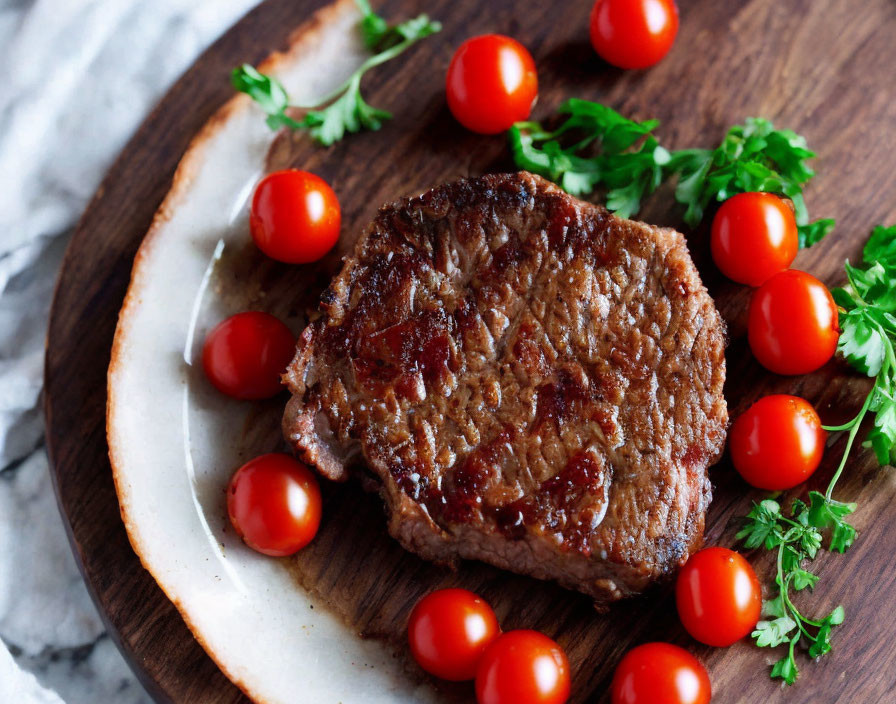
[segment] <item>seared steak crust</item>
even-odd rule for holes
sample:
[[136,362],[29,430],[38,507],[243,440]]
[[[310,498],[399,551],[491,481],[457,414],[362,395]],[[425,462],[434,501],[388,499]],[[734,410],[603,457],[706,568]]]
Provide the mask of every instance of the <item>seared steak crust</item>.
[[284,417],[284,433],[300,457],[331,479],[342,480],[359,464],[375,479],[390,513],[389,530],[408,549],[430,560],[479,559],[510,570],[556,581],[606,602],[640,591],[654,578],[674,570],[700,544],[711,491],[706,469],[721,453],[728,417],[723,395],[725,328],[691,261],[683,237],[674,231],[616,218],[602,208],[576,200],[542,179],[526,172],[461,180],[382,208],[322,298],[322,316],[305,329],[285,378],[293,394]]

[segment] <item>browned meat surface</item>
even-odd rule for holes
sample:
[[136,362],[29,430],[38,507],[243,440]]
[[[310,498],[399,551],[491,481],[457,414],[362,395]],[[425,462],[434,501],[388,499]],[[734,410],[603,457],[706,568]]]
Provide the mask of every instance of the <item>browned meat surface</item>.
[[284,432],[298,455],[330,479],[342,480],[357,468],[375,479],[389,511],[389,531],[408,549],[430,560],[476,559],[583,591],[601,604],[638,592],[655,578],[675,570],[702,541],[705,511],[712,495],[706,467],[717,460],[723,445],[728,414],[723,396],[725,328],[678,232],[612,217],[606,210],[574,199],[540,177],[522,173],[457,181],[382,208],[322,298],[322,316],[304,331],[286,378],[293,395],[284,417]]

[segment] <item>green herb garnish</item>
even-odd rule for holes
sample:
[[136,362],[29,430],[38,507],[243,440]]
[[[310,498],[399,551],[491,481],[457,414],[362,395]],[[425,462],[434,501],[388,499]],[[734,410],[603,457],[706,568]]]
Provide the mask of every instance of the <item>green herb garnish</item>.
[[863,421],[869,412],[874,414],[874,422],[863,445],[872,448],[880,465],[894,464],[896,453],[896,316],[896,231],[895,227],[876,227],[864,248],[861,266],[855,267],[845,262],[848,286],[831,291],[840,309],[838,350],[854,368],[876,380],[854,419],[838,426],[823,426],[829,432],[849,432],[843,456],[825,492],[809,491],[809,505],[799,500],[793,502],[790,518],[785,517],[778,502],[770,498],[754,505],[737,537],[743,539],[747,548],[763,547],[777,551],[776,597],[764,603],[764,612],[771,620],[760,621],[752,635],[760,647],[788,646],[788,653],[772,667],[771,676],[792,684],[799,675],[793,652],[801,640],[807,645],[809,656],[814,658],[831,651],[830,634],[833,627],[843,622],[844,610],[839,606],[820,621],[805,618],[790,600],[790,592],[814,587],[819,577],[804,568],[805,562],[813,560],[822,544],[822,532],[829,532],[828,550],[844,553],[856,539],[856,530],[845,518],[856,510],[856,504],[835,501],[833,494]]
[[599,186],[605,188],[607,208],[625,218],[639,210],[642,200],[666,180],[677,177],[676,200],[686,206],[684,221],[692,227],[700,223],[711,200],[723,201],[735,194],[748,191],[764,191],[782,194],[793,201],[801,247],[807,247],[819,240],[833,228],[835,221],[827,219],[810,222],[801,189],[815,175],[805,162],[816,155],[806,147],[805,138],[788,130],[776,130],[770,121],[749,117],[745,124],[732,127],[716,149],[690,149],[671,152],[661,147],[653,133],[659,123],[655,119],[636,123],[602,104],[573,98],[562,104],[557,112],[567,117],[556,130],[547,131],[538,122],[521,122],[512,127],[509,134],[514,158],[518,166],[549,178],[574,195],[589,193]]
[[880,465],[893,464],[896,459],[896,382],[896,311],[896,226],[887,227],[877,226],[863,249],[862,265],[853,266],[846,262],[845,267],[848,283],[846,287],[833,289],[832,294],[836,302],[842,309],[839,318],[841,332],[838,342],[838,350],[855,369],[876,380],[858,414],[845,425],[824,428],[829,431],[850,431],[844,458],[832,480],[832,486],[841,474],[852,443],[867,412],[874,413],[874,423],[863,446],[873,448]]
[[[537,121],[516,123],[509,131],[511,146],[517,166],[539,174],[557,183],[569,193],[579,195],[591,192],[599,185],[607,188],[607,207],[623,217],[628,217],[638,211],[642,199],[654,191],[663,180],[665,167],[671,158],[669,152],[659,145],[651,131],[659,124],[656,120],[641,122],[631,121],[604,105],[579,99],[570,99],[561,105],[557,112],[569,116],[555,131],[545,131]],[[558,138],[574,131],[581,137],[566,147],[562,146]],[[593,147],[598,147],[598,153],[587,156],[581,155]]]
[[[396,57],[416,42],[441,30],[441,25],[424,14],[396,25],[390,25],[372,10],[368,0],[355,0],[363,14],[360,27],[365,46],[376,53],[365,61],[350,77],[333,92],[307,105],[290,105],[286,90],[279,81],[258,71],[247,63],[234,69],[230,78],[234,88],[249,95],[267,114],[266,122],[273,131],[285,127],[295,130],[308,130],[313,138],[326,147],[342,139],[346,133],[356,133],[363,129],[374,131],[380,129],[383,121],[392,118],[391,113],[371,106],[363,98],[360,88],[361,79],[367,71]],[[301,120],[296,120],[286,113],[291,108],[308,110]]]
[[816,155],[807,148],[805,138],[789,130],[776,130],[770,121],[759,118],[747,118],[745,124],[731,127],[719,146],[713,150],[686,150],[675,153],[668,167],[670,171],[678,173],[679,179],[675,194],[676,200],[687,207],[684,218],[686,223],[693,227],[700,222],[709,203],[714,200],[721,202],[736,194],[744,192],[763,191],[785,195],[793,202],[801,247],[811,246],[834,228],[834,219],[825,219],[810,223],[802,191],[803,186],[814,176],[814,172],[805,162]]
[[[810,495],[811,506],[797,499],[791,505],[790,517],[786,517],[777,501],[769,498],[754,506],[747,517],[745,526],[737,535],[749,549],[761,547],[777,551],[775,584],[777,588],[777,596],[763,603],[763,615],[767,620],[760,620],[752,634],[759,647],[776,647],[786,643],[788,648],[786,655],[773,665],[769,676],[782,679],[788,684],[793,684],[799,674],[795,658],[795,649],[802,639],[813,659],[831,651],[830,636],[833,627],[842,623],[845,613],[841,605],[822,619],[816,620],[804,616],[792,602],[790,592],[814,588],[819,576],[804,568],[804,563],[815,558],[822,544],[821,530],[826,527],[828,513],[836,502],[827,505],[825,495],[812,491]],[[836,504],[848,513],[855,509],[855,505]]]

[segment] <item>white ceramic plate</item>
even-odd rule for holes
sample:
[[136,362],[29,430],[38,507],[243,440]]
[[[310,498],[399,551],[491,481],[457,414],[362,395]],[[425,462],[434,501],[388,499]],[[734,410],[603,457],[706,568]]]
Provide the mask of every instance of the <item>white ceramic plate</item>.
[[[138,253],[116,333],[109,375],[108,440],[121,511],[132,545],[146,567],[179,610],[198,640],[230,679],[258,702],[415,702],[431,700],[434,692],[409,680],[391,653],[378,642],[363,640],[300,588],[284,563],[259,555],[244,547],[227,524],[224,487],[235,466],[276,446],[281,408],[233,402],[210,390],[197,363],[206,331],[241,305],[217,294],[216,261],[245,245],[248,230],[246,201],[262,171],[272,136],[249,98],[240,95],[225,105],[196,137],[179,166],[172,187]],[[321,10],[295,33],[289,52],[269,58],[261,70],[277,75],[297,102],[330,92],[362,62],[363,50],[356,29],[359,14],[352,0],[341,0]]]

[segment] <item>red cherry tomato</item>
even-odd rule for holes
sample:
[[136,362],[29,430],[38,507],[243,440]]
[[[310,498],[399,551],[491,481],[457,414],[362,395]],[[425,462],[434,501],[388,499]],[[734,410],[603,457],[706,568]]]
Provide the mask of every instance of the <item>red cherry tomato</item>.
[[751,632],[759,620],[761,608],[761,588],[755,573],[749,563],[737,552],[722,547],[710,547],[702,550],[691,556],[679,574],[676,584],[676,603],[681,622],[690,635],[704,644],[721,647],[731,645]]
[[674,0],[597,0],[593,6],[590,18],[590,32],[591,42],[596,52],[609,63],[623,69],[640,69],[654,65],[666,55],[674,42],[679,26],[678,10]]
[[756,359],[767,369],[778,374],[793,375],[809,373],[824,365],[834,354],[839,334],[837,308],[827,288],[813,276],[797,270],[788,270],[776,274],[754,292],[749,309],[748,328],[749,345]]
[[252,311],[237,314],[221,322],[206,337],[202,352],[202,364],[207,377],[218,390],[230,396],[244,400],[253,400],[269,398],[277,394],[283,389],[280,378],[295,353],[296,340],[286,325],[272,315],[262,312]]
[[341,221],[341,212],[336,195],[325,181],[312,173],[292,169],[272,173],[264,177],[255,189],[250,212],[250,230],[256,245],[268,256],[279,261],[292,264],[308,263],[320,259],[334,246],[339,236]]
[[815,472],[821,460],[827,435],[814,408],[804,399],[788,395],[771,395],[760,399],[734,421],[729,438],[729,447],[733,464],[742,477],[751,485],[757,488],[776,491],[789,489],[803,482]]
[[480,134],[495,134],[510,128],[514,123],[528,118],[538,90],[537,74],[533,59],[525,47],[514,39],[502,35],[490,34],[467,39],[456,51],[449,66],[446,78],[446,89],[448,105],[453,115],[465,127]]
[[228,514],[237,534],[252,548],[267,555],[278,557],[290,555],[307,545],[315,537],[321,518],[321,496],[317,480],[307,467],[289,456],[281,453],[271,453],[255,458],[238,469],[231,479],[227,493]]
[[485,649],[498,635],[500,631],[496,617],[490,606],[476,594],[464,589],[443,589],[431,593],[419,601],[411,613],[408,629],[408,637],[413,656],[424,670],[443,679],[454,681],[472,680],[475,676],[478,664]]
[[723,203],[713,220],[711,236],[711,250],[714,261],[723,274],[736,282],[753,286],[759,286],[775,274],[788,268],[797,254],[798,248],[797,226],[793,213],[784,200],[775,194],[758,192],[736,194]]
[[514,630],[500,635],[484,652],[476,674],[475,689],[478,704],[562,704],[567,701],[570,691],[570,678],[569,665],[564,651],[556,642],[539,632],[530,630]]
[[626,654],[617,667],[611,685],[611,704],[709,704],[711,697],[711,685],[707,672],[701,663],[687,651],[677,646],[660,642],[652,642],[635,647]]

